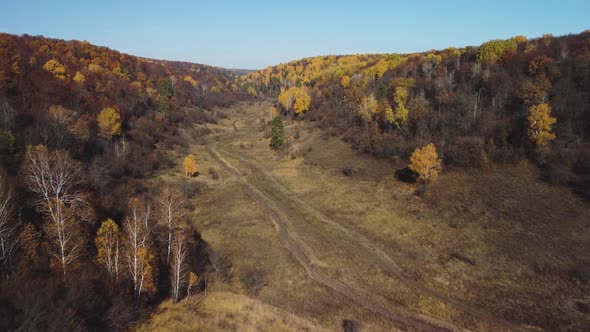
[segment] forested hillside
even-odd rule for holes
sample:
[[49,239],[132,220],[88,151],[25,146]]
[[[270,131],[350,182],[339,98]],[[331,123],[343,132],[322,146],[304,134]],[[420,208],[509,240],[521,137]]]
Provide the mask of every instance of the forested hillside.
[[[357,319],[376,330],[446,328],[448,322],[467,329],[494,330],[499,326],[541,326],[555,329],[587,326],[587,300],[579,298],[588,285],[586,202],[569,191],[590,199],[590,30],[575,35],[491,40],[479,46],[406,54],[331,55],[302,59],[257,71],[232,70],[191,63],[141,58],[85,42],[0,34],[0,330],[59,331],[159,329],[163,326],[237,330],[241,326],[270,330],[297,326],[360,329]],[[562,314],[564,303],[578,306]],[[440,174],[438,184],[426,185]]]
[[531,40],[521,36],[506,40],[492,40],[477,47],[455,48],[412,54],[377,54],[313,57],[267,68],[240,78],[241,87],[249,94],[270,94],[278,96],[278,106],[283,113],[315,121],[334,135],[343,133],[354,147],[382,158],[408,157],[416,147],[434,143],[445,165],[479,167],[489,161],[514,161],[525,158],[536,160],[544,169],[547,179],[553,182],[572,185],[582,194],[588,197],[590,161],[587,135],[590,126],[590,31],[581,34],[558,37],[547,35]]
[[181,187],[174,181],[162,182],[154,180],[154,174],[167,171],[181,175],[183,165],[169,155],[174,151],[186,151],[188,146],[179,133],[184,128],[191,128],[198,123],[214,123],[219,115],[211,109],[217,105],[228,105],[240,99],[233,72],[204,65],[139,58],[85,42],[0,34],[0,274],[0,330],[124,330],[147,308],[169,296],[176,302],[197,286],[199,279],[197,269],[207,262],[199,259],[205,252],[196,249],[199,236],[192,226],[186,200],[199,190],[190,179],[197,172],[193,165]]

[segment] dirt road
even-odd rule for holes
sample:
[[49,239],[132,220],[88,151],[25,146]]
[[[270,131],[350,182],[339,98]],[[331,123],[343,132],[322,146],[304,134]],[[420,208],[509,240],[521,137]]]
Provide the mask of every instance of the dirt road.
[[[482,309],[455,299],[435,290],[429,288],[405,274],[401,267],[387,254],[364,236],[347,228],[308,205],[261,168],[251,157],[231,151],[227,147],[237,140],[245,138],[255,132],[254,120],[250,118],[245,123],[241,121],[232,123],[234,132],[219,137],[218,143],[208,147],[210,153],[226,170],[234,180],[239,181],[248,195],[255,200],[273,222],[281,241],[313,280],[349,298],[369,310],[387,318],[403,329],[422,330],[459,331],[464,329],[453,325],[409,310],[374,290],[362,289],[362,274],[375,270],[404,287],[452,306],[472,316],[477,320],[485,321],[500,330],[520,330],[520,327],[499,319]],[[332,264],[333,260],[345,260],[346,264]]]

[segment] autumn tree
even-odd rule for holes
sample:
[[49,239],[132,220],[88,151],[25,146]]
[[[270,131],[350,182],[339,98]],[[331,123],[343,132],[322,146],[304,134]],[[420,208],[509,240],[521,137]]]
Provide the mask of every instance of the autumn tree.
[[419,179],[424,182],[427,182],[435,179],[442,168],[441,161],[438,157],[434,144],[431,143],[421,148],[417,148],[411,155],[410,160],[409,169],[418,175]]
[[66,78],[66,70],[65,66],[60,63],[56,60],[54,59],[50,59],[44,64],[43,69],[44,69],[55,76],[57,78],[61,80],[65,80]]
[[305,88],[295,88],[297,89],[293,92],[294,94],[294,104],[293,108],[296,114],[299,115],[303,113],[308,110],[311,102],[311,98]]
[[406,106],[409,94],[409,89],[414,86],[415,82],[412,78],[405,79],[399,80],[395,89],[393,97],[395,105],[395,109],[393,113],[392,122],[395,126],[399,128],[403,128],[407,126],[409,111]]
[[376,112],[378,107],[378,103],[374,95],[372,93],[371,95],[363,97],[358,107],[358,113],[359,117],[364,124],[370,122],[373,116]]
[[110,140],[113,136],[117,136],[121,134],[121,126],[122,122],[121,117],[119,113],[115,108],[111,107],[107,107],[102,110],[98,116],[98,123],[100,135]]
[[138,300],[146,285],[150,286],[147,290],[151,289],[151,283],[153,283],[154,274],[153,255],[150,251],[150,236],[152,228],[151,221],[151,206],[139,199],[135,198],[129,202],[128,214],[124,222],[124,232],[123,241],[124,253],[128,270],[128,274],[133,284],[134,294]]
[[18,241],[16,232],[17,228],[17,225],[13,218],[12,192],[7,183],[4,175],[0,174],[0,266],[8,276],[9,272],[9,267],[10,259],[16,248]]
[[67,274],[67,269],[80,255],[82,243],[82,239],[80,234],[79,223],[90,218],[88,207],[82,195],[77,189],[82,180],[82,170],[78,163],[70,158],[65,151],[50,151],[44,146],[37,146],[28,148],[22,171],[23,176],[31,191],[35,193],[37,197],[35,203],[40,212],[42,212],[46,219],[44,230],[50,242],[50,253],[54,260],[53,266],[58,265],[61,269],[65,278]]
[[48,116],[49,118],[47,122],[50,132],[48,132],[49,136],[46,141],[47,144],[50,141],[56,148],[64,148],[67,144],[70,138],[69,125],[70,127],[75,119],[75,112],[60,105],[50,105],[48,112]]
[[197,165],[195,156],[193,154],[189,154],[189,155],[185,157],[183,162],[184,170],[185,175],[192,177],[196,175],[197,171]]
[[552,133],[552,125],[556,123],[556,118],[551,116],[551,108],[546,102],[538,105],[534,105],[529,108],[529,114],[528,118],[529,124],[528,135],[535,143],[538,148],[545,149],[551,141],[555,139],[555,134]]
[[270,147],[273,149],[277,149],[283,144],[284,132],[284,126],[281,117],[278,115],[273,118],[273,119],[271,123],[271,134]]
[[182,220],[184,216],[184,212],[183,208],[184,200],[182,194],[168,186],[165,186],[160,193],[156,201],[157,215],[160,223],[164,224],[166,231],[166,243],[167,249],[166,264],[169,264],[172,245],[174,239],[174,235],[178,232],[182,225]]
[[156,281],[155,258],[150,248],[146,247],[141,247],[138,251],[138,264],[137,273],[138,271],[137,280],[136,294],[138,301],[142,293],[147,293],[152,294],[156,292]]
[[190,295],[190,290],[199,283],[200,280],[198,275],[191,271],[189,274],[189,278],[187,288],[187,297],[191,296]]
[[110,218],[103,222],[97,232],[95,242],[97,249],[97,260],[98,264],[105,268],[108,274],[116,279],[118,278],[119,266],[119,226]]
[[477,58],[480,62],[488,64],[493,64],[500,60],[504,53],[511,51],[515,51],[517,47],[517,42],[514,40],[501,40],[492,40],[484,43],[480,46]]
[[174,237],[172,253],[172,260],[170,266],[170,275],[172,299],[173,299],[174,303],[178,302],[180,295],[180,290],[187,286],[189,279],[188,252],[188,235],[182,229],[178,229]]
[[308,110],[311,102],[311,98],[308,93],[306,89],[302,87],[294,87],[287,90],[283,90],[278,97],[278,101],[281,106],[288,112],[293,111],[298,115],[303,113]]

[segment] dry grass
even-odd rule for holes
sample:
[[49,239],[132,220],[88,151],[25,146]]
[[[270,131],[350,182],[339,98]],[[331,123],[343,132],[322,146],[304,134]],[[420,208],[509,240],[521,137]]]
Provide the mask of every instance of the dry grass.
[[[268,150],[268,142],[254,128],[259,115],[251,110],[230,116],[217,127],[217,131],[234,132],[233,123],[238,119],[240,131],[224,149],[254,163],[290,191],[292,195],[344,226],[363,235],[384,249],[407,273],[426,286],[469,303],[474,303],[500,317],[520,324],[536,326],[550,330],[590,330],[590,316],[579,309],[590,303],[589,286],[577,283],[568,274],[574,267],[590,265],[590,208],[566,188],[549,185],[538,180],[538,172],[533,165],[494,165],[482,170],[445,170],[423,199],[414,195],[415,187],[395,181],[393,174],[398,165],[359,155],[336,137],[321,139],[321,131],[298,124],[300,136],[283,156]],[[258,295],[257,299],[335,330],[339,329],[343,319],[360,320],[367,330],[391,330],[392,326],[382,319],[357,308],[355,304],[313,283],[280,242],[270,220],[207,153],[204,147],[192,145],[191,149],[201,160],[203,170],[213,167],[220,171],[220,180],[207,181],[209,190],[195,199],[194,219],[205,241],[215,250],[231,258],[233,276],[228,284],[217,282],[211,288],[243,293],[239,275],[254,266],[268,272],[268,284]],[[300,219],[293,227],[305,241],[309,251],[314,253],[317,266],[336,279],[381,295],[392,303],[475,330],[494,330],[489,326],[453,307],[407,288],[372,264],[371,257],[341,235],[293,210],[293,217]],[[238,157],[227,159],[249,175],[248,164]],[[356,171],[351,178],[342,174],[343,167],[353,167]],[[272,192],[268,193],[281,199],[282,192]],[[288,125],[287,134],[295,128]]]
[[212,292],[204,296],[194,296],[177,304],[173,304],[168,301],[160,305],[156,312],[145,322],[136,328],[137,332],[160,331],[189,331],[193,332],[200,331],[265,331],[329,331],[315,322],[306,320],[277,308],[245,296],[227,292]]
[[[247,140],[255,142],[254,146],[239,151],[237,147],[227,149],[253,161],[308,204],[345,226],[358,232],[378,243],[416,279],[434,289],[470,303],[475,303],[501,317],[518,323],[552,329],[570,328],[583,329],[590,327],[590,318],[567,304],[577,299],[587,300],[588,286],[579,284],[568,276],[573,267],[590,265],[590,210],[587,204],[566,188],[553,186],[540,181],[535,167],[526,163],[518,165],[494,165],[482,170],[447,170],[430,189],[426,198],[414,197],[414,187],[394,180],[395,166],[358,154],[337,138],[322,139],[319,130],[300,130],[301,136],[291,147],[297,158],[280,157],[268,150],[266,141],[252,129],[242,128]],[[314,241],[314,235],[299,229],[311,247],[322,249],[318,259],[335,270],[343,271],[339,277],[385,295],[394,301],[424,313],[445,318],[445,314],[430,312],[438,306],[424,305],[433,301],[418,297],[378,272],[362,267],[354,261],[354,256],[338,257],[338,248],[342,247],[335,233],[332,239]],[[449,321],[468,324],[474,329],[483,328],[461,313],[448,314]],[[341,174],[342,170],[346,165],[358,170],[351,178]],[[364,273],[350,273],[353,268],[362,269]],[[446,307],[438,311],[451,311],[455,309]]]
[[[221,282],[214,272],[210,277],[209,292],[231,292],[235,294],[247,294],[240,280],[242,275],[254,268],[264,271],[267,281],[266,286],[256,294],[256,299],[301,317],[318,323],[333,330],[339,330],[344,319],[361,319],[368,330],[386,331],[394,329],[390,323],[382,318],[374,316],[343,297],[313,282],[280,241],[273,224],[258,206],[243,190],[238,182],[231,178],[209,153],[204,145],[192,144],[189,152],[196,154],[200,175],[194,179],[188,179],[180,175],[181,169],[161,173],[158,177],[169,181],[184,182],[191,181],[203,184],[204,191],[196,196],[191,202],[194,207],[191,216],[203,240],[212,251],[221,256],[228,257],[231,262],[231,276],[228,282]],[[234,132],[232,124],[236,119],[231,117],[211,131]],[[259,142],[241,144],[239,139],[233,142],[234,149],[246,151]],[[188,151],[170,151],[171,157],[180,162]],[[208,172],[201,172],[210,168],[218,169],[220,176],[217,180],[210,178]],[[151,319],[160,321],[159,315],[166,316],[172,305],[165,304],[162,311]],[[170,314],[182,315],[191,309],[173,309]],[[209,142],[214,143],[216,138],[210,137]],[[296,324],[289,330],[297,330]]]

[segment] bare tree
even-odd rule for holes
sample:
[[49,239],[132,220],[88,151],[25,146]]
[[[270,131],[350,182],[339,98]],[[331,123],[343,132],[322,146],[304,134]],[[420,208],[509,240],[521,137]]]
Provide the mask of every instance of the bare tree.
[[7,184],[4,176],[0,173],[0,262],[8,277],[9,271],[8,267],[10,259],[16,248],[18,243],[16,233],[17,226],[13,219],[12,193],[11,190]]
[[44,226],[45,231],[52,245],[50,252],[60,265],[65,278],[67,274],[67,267],[79,257],[82,243],[79,231],[79,222],[86,218],[87,207],[82,195],[77,189],[81,182],[82,176],[82,170],[78,163],[70,158],[65,151],[49,151],[43,145],[28,149],[25,163],[22,170],[25,180],[31,191],[37,194],[36,206],[48,219]]
[[16,111],[7,101],[3,100],[1,101],[0,102],[0,128],[7,130],[11,129],[14,125],[16,117]]
[[71,135],[68,128],[71,124],[74,118],[75,112],[64,107],[60,105],[53,105],[49,107],[49,113],[48,111],[50,129],[51,131],[52,141],[57,148],[62,148],[67,145]]
[[183,205],[184,201],[183,195],[169,187],[165,186],[161,192],[157,200],[157,212],[160,222],[163,223],[166,228],[167,236],[167,254],[166,263],[170,264],[171,249],[174,238],[173,238],[181,226],[184,215]]
[[189,274],[188,259],[188,237],[181,229],[175,234],[174,239],[172,253],[172,260],[170,268],[170,276],[172,292],[172,298],[174,303],[178,302],[181,289],[187,286]]
[[134,292],[138,298],[143,290],[145,283],[151,278],[153,273],[150,265],[149,240],[151,229],[150,221],[151,217],[151,206],[136,198],[130,200],[129,209],[129,214],[125,220],[124,225],[124,243],[125,257],[127,262],[129,275],[133,282],[134,288]]

